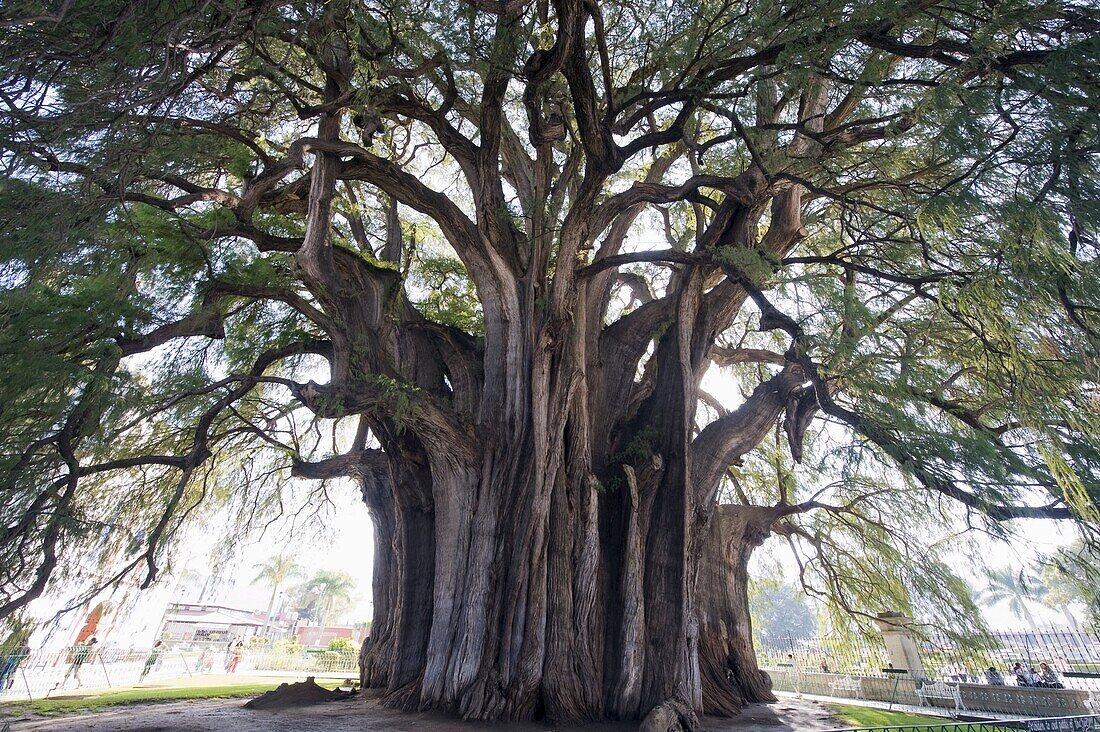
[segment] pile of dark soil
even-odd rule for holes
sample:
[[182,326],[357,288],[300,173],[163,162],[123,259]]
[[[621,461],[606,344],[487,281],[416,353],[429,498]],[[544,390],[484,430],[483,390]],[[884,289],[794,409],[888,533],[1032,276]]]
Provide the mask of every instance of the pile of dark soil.
[[276,709],[303,706],[326,702],[343,700],[355,697],[359,693],[356,691],[328,690],[316,684],[315,677],[310,676],[303,682],[297,682],[292,684],[284,683],[277,688],[247,702],[243,707],[251,709]]

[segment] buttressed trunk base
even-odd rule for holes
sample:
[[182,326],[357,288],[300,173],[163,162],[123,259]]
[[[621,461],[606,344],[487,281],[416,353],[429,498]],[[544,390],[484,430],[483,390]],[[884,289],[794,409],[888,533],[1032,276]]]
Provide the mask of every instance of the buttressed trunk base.
[[[657,521],[654,513],[663,465],[657,459],[637,470],[625,465],[620,482],[554,480],[544,506],[502,500],[485,478],[466,472],[467,483],[454,482],[449,495],[454,504],[396,511],[376,522],[375,615],[371,634],[360,653],[362,685],[386,690],[386,704],[408,710],[442,709],[469,719],[564,720],[638,719],[671,698],[700,713],[731,716],[750,702],[773,701],[768,675],[758,669],[752,647],[747,600],[747,563],[750,553],[767,536],[770,516],[763,510],[720,505],[701,528],[681,516],[686,536],[694,525],[702,551],[697,562],[689,557],[692,542],[684,541],[679,565],[674,551],[655,551],[653,530],[668,533],[669,520]],[[535,481],[519,472],[522,482]],[[397,526],[387,533],[390,518]]]

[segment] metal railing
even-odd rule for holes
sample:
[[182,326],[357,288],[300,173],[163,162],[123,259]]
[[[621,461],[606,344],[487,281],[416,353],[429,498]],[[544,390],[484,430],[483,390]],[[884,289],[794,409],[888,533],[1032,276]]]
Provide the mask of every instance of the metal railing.
[[[970,639],[966,642],[942,633],[932,633],[918,640],[922,664],[927,678],[980,683],[986,668],[993,667],[1006,674],[1017,661],[1030,669],[1046,662],[1060,675],[1070,674],[1070,678],[1086,678],[1100,674],[1100,633],[1096,630],[1073,630],[1058,628],[1029,631],[995,631],[985,638]],[[796,664],[804,670],[880,677],[889,666],[883,641],[877,636],[782,636],[757,638],[756,648],[760,666],[773,668]]]
[[1026,730],[1030,732],[1092,732],[1100,730],[1100,716],[1092,715],[1074,715],[1076,716],[1051,718],[1049,717],[991,721],[959,722],[940,724],[922,724],[876,727],[848,728],[832,732],[1006,732],[1017,730]]
[[927,673],[938,678],[959,677],[954,680],[964,681],[964,676],[977,677],[988,667],[1007,668],[1018,662],[1027,667],[1038,667],[1045,662],[1062,674],[1088,675],[1100,673],[1100,633],[1094,630],[1080,630],[1041,628],[1030,631],[996,631],[987,639],[966,643],[942,633],[932,634],[920,641],[921,659]]
[[86,690],[102,690],[136,685],[174,677],[265,675],[331,675],[358,676],[358,654],[353,651],[283,651],[265,648],[245,648],[237,655],[222,647],[218,649],[184,650],[164,647],[160,649],[81,648],[75,647],[59,651],[0,654],[0,702],[82,693]]
[[[1001,632],[968,644],[944,635],[931,635],[917,642],[923,673],[918,675],[889,666],[881,637],[788,637],[759,639],[757,649],[760,666],[770,673],[775,691],[928,708],[932,713],[962,716],[969,712],[1025,716],[1067,717],[1100,713],[1100,636],[1094,633],[1055,629],[1029,632]],[[1016,664],[1042,671],[1041,664],[1048,664],[1047,680],[1017,678],[1011,668]],[[992,666],[1000,676],[984,673]]]
[[762,668],[770,669],[797,668],[804,672],[816,672],[826,674],[856,674],[864,676],[882,676],[889,665],[885,647],[880,637],[868,636],[801,636],[786,635],[759,639],[756,647],[758,663]]

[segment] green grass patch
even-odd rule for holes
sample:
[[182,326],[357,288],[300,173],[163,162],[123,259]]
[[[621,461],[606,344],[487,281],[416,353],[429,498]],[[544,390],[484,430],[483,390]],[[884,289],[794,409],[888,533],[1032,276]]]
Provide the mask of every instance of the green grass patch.
[[827,705],[837,718],[850,727],[878,727],[923,724],[949,724],[956,721],[948,718],[919,715],[884,710],[879,708],[850,705]]
[[[157,688],[135,688],[108,692],[81,698],[37,699],[33,701],[17,701],[0,704],[0,708],[12,715],[21,715],[29,711],[42,716],[54,716],[81,711],[94,711],[110,706],[142,703],[175,701],[195,699],[252,697],[277,688],[282,682],[271,683],[247,684],[201,687]],[[320,681],[321,686],[332,689],[340,685],[340,680]]]

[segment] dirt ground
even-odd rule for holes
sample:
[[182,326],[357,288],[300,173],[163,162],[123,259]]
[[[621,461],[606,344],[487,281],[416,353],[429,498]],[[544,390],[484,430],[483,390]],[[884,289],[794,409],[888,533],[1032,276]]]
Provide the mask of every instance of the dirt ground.
[[[12,732],[88,732],[375,732],[474,732],[487,729],[497,732],[625,732],[638,729],[636,723],[593,724],[565,727],[531,723],[491,724],[462,722],[441,715],[403,713],[381,708],[374,699],[361,698],[294,709],[266,710],[245,710],[243,699],[217,699],[132,705],[108,708],[101,711],[46,719],[31,716],[10,720]],[[806,700],[781,699],[777,704],[752,706],[736,719],[707,718],[704,724],[705,732],[770,732],[827,730],[839,726],[824,707]]]

